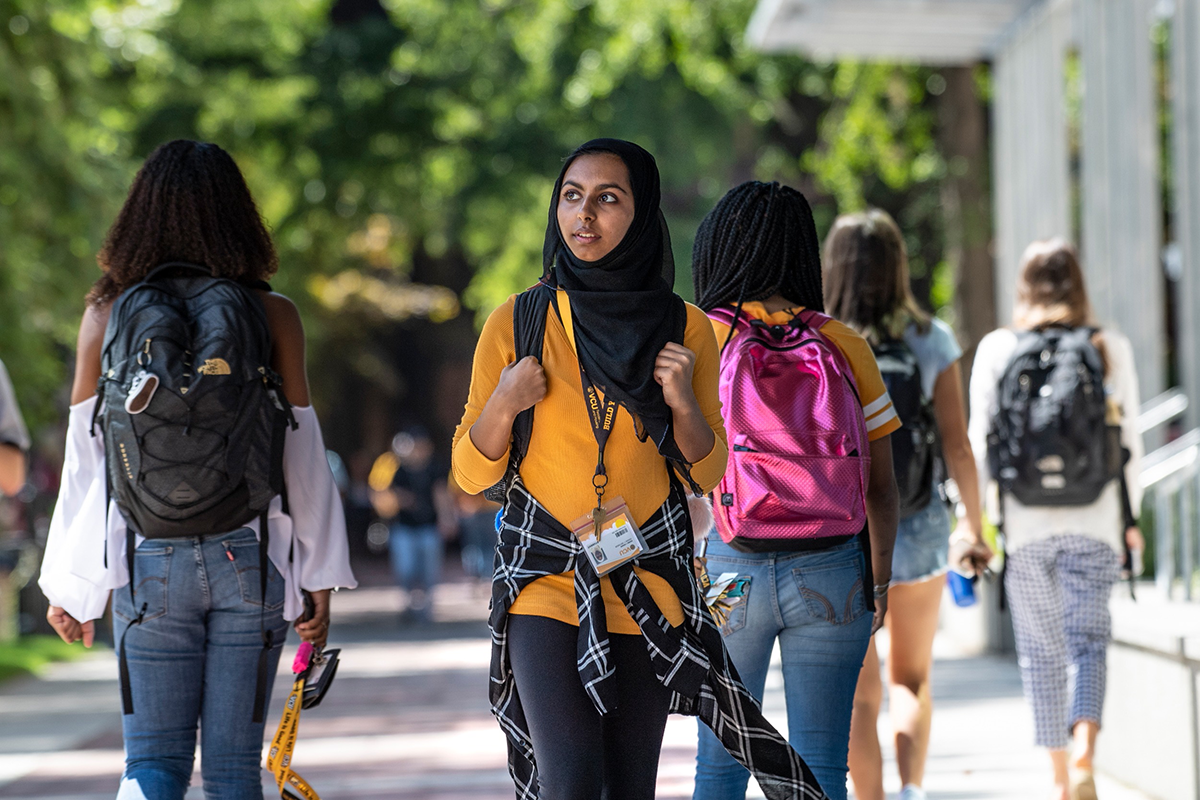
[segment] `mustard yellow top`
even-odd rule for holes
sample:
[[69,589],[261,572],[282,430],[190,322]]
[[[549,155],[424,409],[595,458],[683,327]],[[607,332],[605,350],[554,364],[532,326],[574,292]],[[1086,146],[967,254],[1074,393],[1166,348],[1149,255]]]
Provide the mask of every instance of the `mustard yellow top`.
[[[529,450],[520,468],[525,488],[565,527],[596,507],[592,478],[596,466],[597,446],[588,417],[577,358],[562,322],[552,308],[547,318],[542,363],[547,379],[547,396],[536,406]],[[516,359],[512,322],[515,295],[489,315],[476,347],[470,391],[462,420],[455,433],[452,462],[453,477],[463,490],[474,495],[502,480],[510,453],[494,461],[479,452],[468,433],[497,385],[501,370]],[[620,408],[604,454],[608,480],[605,498],[622,497],[639,526],[654,514],[666,499],[670,487],[665,462],[651,441],[638,441],[629,411]],[[692,385],[702,412],[716,437],[712,452],[692,466],[692,478],[706,493],[716,486],[725,470],[728,453],[718,397],[719,356],[711,322],[700,309],[688,303],[684,346],[696,354]],[[509,613],[541,616],[579,625],[572,572],[542,577],[524,588]],[[635,567],[636,572],[671,625],[681,625],[684,615],[678,599],[664,579]],[[600,579],[609,633],[637,634],[640,630],[614,592],[609,577]],[[565,292],[559,292],[559,307],[569,315]]]

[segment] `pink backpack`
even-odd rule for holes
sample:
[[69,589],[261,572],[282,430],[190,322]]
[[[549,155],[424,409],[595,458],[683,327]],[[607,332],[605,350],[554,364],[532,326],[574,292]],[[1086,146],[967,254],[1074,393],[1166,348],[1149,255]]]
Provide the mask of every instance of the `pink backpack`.
[[[738,315],[736,338],[722,351],[719,390],[731,452],[729,466],[714,495],[714,512],[722,539],[740,549],[759,552],[816,549],[862,532],[866,526],[865,501],[871,455],[864,415],[855,380],[846,357],[819,329],[831,319],[815,311],[803,311],[788,324],[772,325]],[[721,307],[709,312],[709,318],[731,326],[736,312]]]

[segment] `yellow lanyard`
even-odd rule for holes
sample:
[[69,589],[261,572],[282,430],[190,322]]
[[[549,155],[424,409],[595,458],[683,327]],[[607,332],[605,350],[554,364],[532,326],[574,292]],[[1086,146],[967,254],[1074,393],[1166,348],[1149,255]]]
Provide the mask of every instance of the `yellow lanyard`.
[[282,800],[321,800],[319,796],[300,775],[291,770],[291,762],[296,740],[306,678],[301,674],[296,678],[284,708],[280,723],[272,742],[267,761],[267,768],[274,774]]
[[597,496],[596,508],[592,511],[596,535],[599,539],[603,513],[603,498],[608,479],[604,463],[604,454],[606,445],[615,423],[617,403],[601,396],[598,390],[585,373],[576,346],[573,328],[573,318],[568,293],[559,287],[557,291],[557,301],[565,332],[579,363],[581,380],[590,421],[598,445],[598,457],[596,470],[593,479],[593,486]]

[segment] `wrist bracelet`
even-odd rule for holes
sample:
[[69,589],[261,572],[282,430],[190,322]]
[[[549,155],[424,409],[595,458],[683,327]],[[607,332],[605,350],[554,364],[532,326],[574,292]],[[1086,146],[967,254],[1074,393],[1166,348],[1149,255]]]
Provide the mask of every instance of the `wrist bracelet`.
[[886,595],[890,587],[890,584],[886,584],[878,585],[879,584],[873,586],[873,589],[875,596],[879,596]]

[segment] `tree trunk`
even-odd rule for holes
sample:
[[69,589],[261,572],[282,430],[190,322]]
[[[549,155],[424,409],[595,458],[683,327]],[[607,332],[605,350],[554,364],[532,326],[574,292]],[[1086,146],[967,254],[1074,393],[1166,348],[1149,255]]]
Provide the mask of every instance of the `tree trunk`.
[[968,373],[978,341],[997,326],[994,264],[992,252],[992,214],[989,182],[989,146],[986,108],[977,90],[973,66],[944,68],[946,88],[938,100],[938,144],[948,166],[941,190],[945,218],[946,258],[953,271],[955,290],[954,310],[956,331],[964,350],[964,377]]

